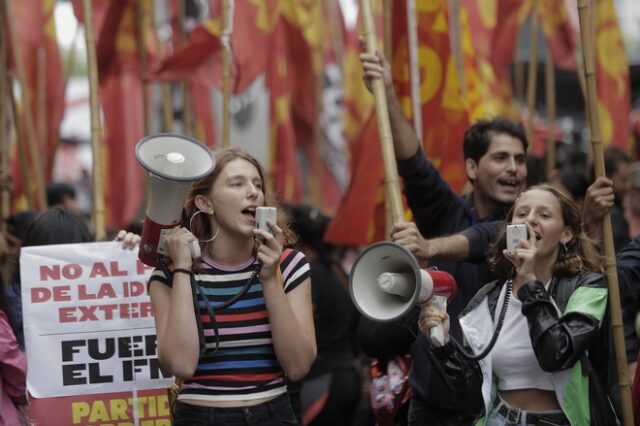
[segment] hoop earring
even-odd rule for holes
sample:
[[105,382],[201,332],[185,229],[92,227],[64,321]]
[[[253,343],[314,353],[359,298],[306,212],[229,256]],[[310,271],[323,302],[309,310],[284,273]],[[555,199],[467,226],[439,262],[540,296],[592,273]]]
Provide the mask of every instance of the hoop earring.
[[[213,241],[218,235],[220,230],[220,226],[218,224],[218,227],[216,231],[213,236],[209,239],[205,240],[195,237],[202,243],[207,243]],[[189,224],[189,229],[192,230],[193,228],[192,223],[197,214],[201,213],[205,213],[201,210],[196,210],[198,211],[194,212],[190,219]]]
[[564,253],[566,254],[568,253],[568,249],[567,248],[566,243],[562,242],[564,243],[561,243],[563,250],[564,248]]

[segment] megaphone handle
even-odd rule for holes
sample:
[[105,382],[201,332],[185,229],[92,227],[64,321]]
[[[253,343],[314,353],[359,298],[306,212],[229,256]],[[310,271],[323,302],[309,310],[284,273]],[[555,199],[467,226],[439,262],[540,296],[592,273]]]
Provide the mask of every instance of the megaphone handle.
[[201,256],[201,250],[198,241],[192,241],[190,244],[191,257],[194,259],[202,257]]

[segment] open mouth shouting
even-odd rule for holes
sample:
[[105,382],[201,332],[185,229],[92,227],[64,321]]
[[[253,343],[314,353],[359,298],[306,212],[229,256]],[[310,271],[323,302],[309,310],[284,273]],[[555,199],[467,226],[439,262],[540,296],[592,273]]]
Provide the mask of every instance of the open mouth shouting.
[[255,220],[256,208],[255,206],[251,206],[242,210],[242,215],[246,218],[253,224],[255,224]]
[[517,195],[521,189],[522,180],[518,179],[514,179],[502,178],[497,180],[497,182],[501,192],[514,195]]

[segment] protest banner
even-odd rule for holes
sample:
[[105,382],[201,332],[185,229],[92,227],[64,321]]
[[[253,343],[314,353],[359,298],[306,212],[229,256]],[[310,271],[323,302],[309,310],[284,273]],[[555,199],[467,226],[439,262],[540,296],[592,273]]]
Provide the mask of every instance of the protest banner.
[[27,247],[22,250],[20,260],[25,341],[28,364],[27,388],[31,397],[30,416],[33,425],[84,425],[153,426],[170,425],[165,388],[172,382],[171,375],[160,366],[157,356],[155,327],[147,286],[151,269],[137,260],[137,251],[125,250],[118,241],[97,243],[74,244]]

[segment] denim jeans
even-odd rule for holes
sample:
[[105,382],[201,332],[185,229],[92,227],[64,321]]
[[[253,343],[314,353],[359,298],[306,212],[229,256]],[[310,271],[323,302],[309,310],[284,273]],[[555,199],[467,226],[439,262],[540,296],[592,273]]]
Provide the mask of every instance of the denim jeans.
[[498,397],[494,403],[494,405],[486,419],[485,426],[498,426],[511,425],[528,426],[532,425],[567,426],[570,424],[562,412],[558,410],[539,412],[526,411],[511,407]]
[[238,407],[227,407],[223,408],[198,406],[177,401],[176,406],[173,426],[208,426],[213,425],[236,426],[266,426],[299,425],[291,406],[288,395],[285,393],[269,401],[254,406]]

